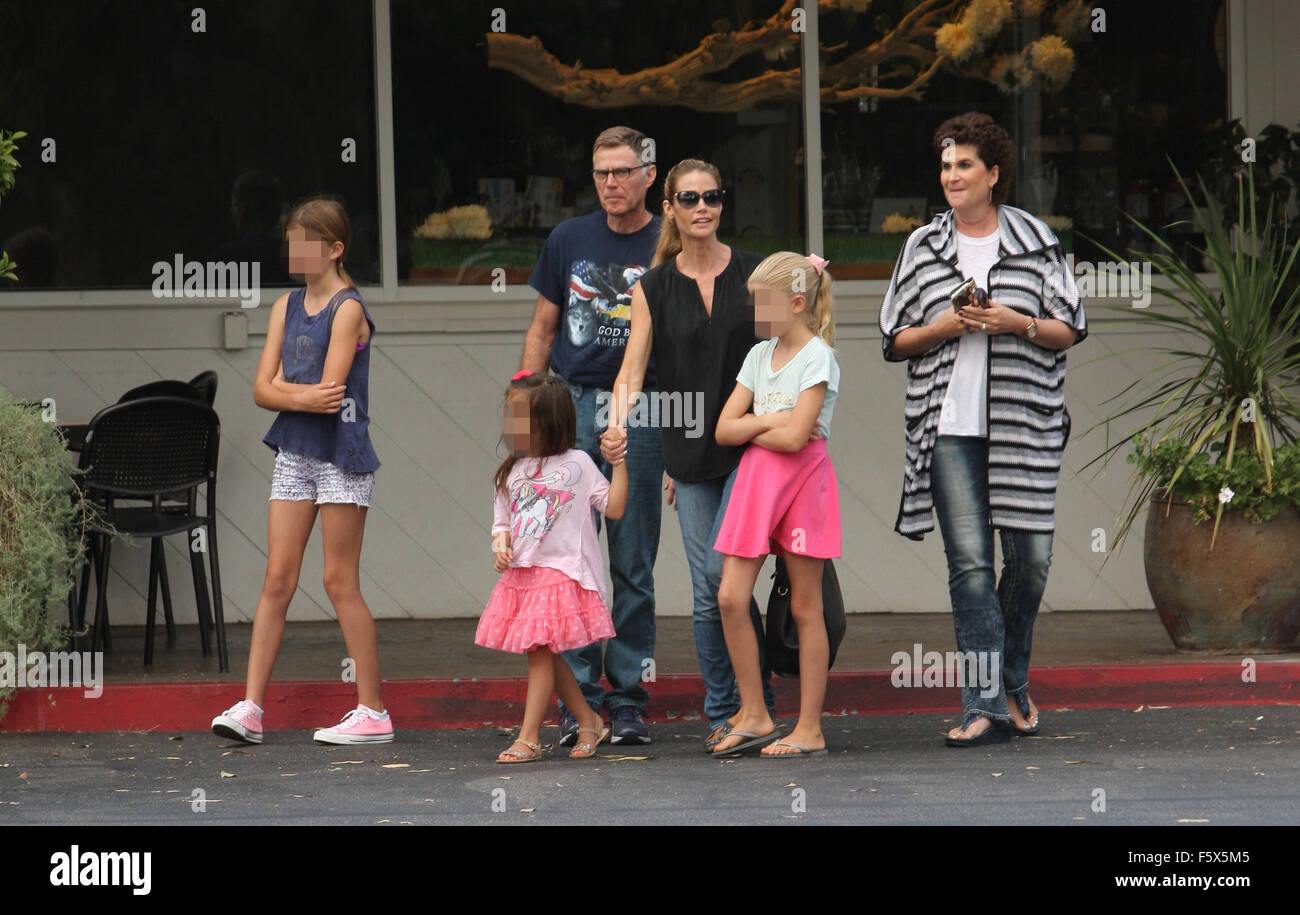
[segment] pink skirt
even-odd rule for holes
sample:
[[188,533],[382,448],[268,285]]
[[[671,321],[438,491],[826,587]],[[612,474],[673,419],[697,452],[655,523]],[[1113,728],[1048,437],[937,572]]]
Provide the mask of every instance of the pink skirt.
[[545,646],[556,652],[585,647],[600,640],[614,637],[615,633],[609,611],[598,593],[584,588],[578,582],[559,570],[546,567],[512,567],[504,573],[493,590],[476,631],[475,643],[481,646],[516,653],[525,653],[536,647]]
[[778,547],[792,553],[823,559],[840,557],[841,527],[836,476],[827,452],[825,440],[817,439],[795,453],[776,452],[754,444],[747,448],[740,463],[726,512],[714,548],[723,554],[751,558],[778,552]]

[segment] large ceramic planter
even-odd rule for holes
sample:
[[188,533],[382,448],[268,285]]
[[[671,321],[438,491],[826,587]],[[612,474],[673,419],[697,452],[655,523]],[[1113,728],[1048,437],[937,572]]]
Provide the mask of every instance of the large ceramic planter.
[[1146,525],[1144,557],[1147,581],[1157,612],[1176,646],[1182,649],[1239,651],[1284,650],[1300,646],[1300,512],[1288,507],[1269,520],[1255,525],[1236,512],[1225,510],[1212,551],[1210,547],[1213,522],[1194,523],[1190,508],[1176,503],[1166,511],[1166,503],[1152,500]]

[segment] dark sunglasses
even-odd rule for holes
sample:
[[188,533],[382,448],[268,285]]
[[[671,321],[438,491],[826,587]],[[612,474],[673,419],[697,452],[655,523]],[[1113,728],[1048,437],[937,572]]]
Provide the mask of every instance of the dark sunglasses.
[[694,208],[702,198],[707,207],[721,207],[725,191],[721,189],[711,189],[702,193],[690,190],[677,192],[674,196],[678,204],[684,207]]

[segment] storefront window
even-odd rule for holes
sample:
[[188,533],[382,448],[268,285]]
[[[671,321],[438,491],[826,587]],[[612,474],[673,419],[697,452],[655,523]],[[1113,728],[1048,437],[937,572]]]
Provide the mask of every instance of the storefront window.
[[0,128],[28,133],[20,143],[17,182],[0,209],[0,242],[16,262],[23,287],[150,289],[158,278],[156,264],[234,262],[258,265],[258,283],[265,287],[290,285],[278,222],[286,209],[303,196],[325,193],[342,199],[350,216],[353,239],[346,266],[357,283],[377,282],[379,260],[372,17],[370,4],[336,0],[312,2],[108,4],[46,0],[40,3],[0,3]]
[[[872,3],[868,12],[854,13],[852,3],[821,17],[824,173],[823,200],[827,254],[839,266],[838,277],[887,278],[910,228],[946,210],[931,136],[946,118],[974,109],[989,114],[1009,132],[1019,153],[1009,203],[1046,218],[1066,246],[1084,260],[1103,256],[1091,238],[1118,250],[1137,241],[1123,213],[1145,220],[1171,220],[1187,210],[1167,158],[1187,176],[1203,161],[1227,109],[1224,11],[1222,0],[1165,0],[1100,6],[1050,0],[948,4],[929,22],[904,17],[914,5],[897,1]],[[931,71],[936,45],[963,57],[961,64],[941,63]],[[877,56],[864,51],[874,45],[897,50]],[[917,97],[892,97],[904,87]]]
[[[780,2],[671,4],[560,1],[544,4],[483,4],[462,15],[449,16],[443,7],[409,0],[394,0],[392,14],[399,277],[410,284],[476,284],[490,282],[496,267],[504,267],[509,283],[526,282],[548,232],[563,219],[592,211],[599,205],[590,172],[592,141],[606,126],[629,125],[654,138],[659,178],[648,194],[647,207],[660,212],[664,174],[681,158],[703,158],[719,167],[727,193],[720,235],[726,242],[759,251],[803,247],[804,216],[797,36],[785,26],[788,39],[768,60],[760,47],[740,55],[716,72],[692,56],[703,44],[719,55],[736,30],[776,15]],[[762,74],[775,69],[788,71],[782,87]]]

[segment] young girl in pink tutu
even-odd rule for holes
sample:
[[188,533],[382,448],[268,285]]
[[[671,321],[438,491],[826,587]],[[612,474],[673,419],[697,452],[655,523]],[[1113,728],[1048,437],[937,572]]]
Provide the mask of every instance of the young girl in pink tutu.
[[[830,275],[821,257],[780,251],[760,262],[747,281],[754,298],[756,336],[772,338],[752,347],[737,378],[737,386],[721,412],[715,436],[721,446],[749,443],[738,468],[733,493],[714,547],[725,556],[719,594],[724,633],[743,705],[714,749],[715,755],[728,755],[761,745],[764,757],[823,755],[826,751],[820,721],[827,680],[829,647],[822,606],[823,561],[840,555],[841,536],[836,477],[826,447],[840,374],[832,348],[834,337]],[[799,638],[800,714],[793,732],[774,743],[778,731],[764,704],[758,647],[748,608],[759,569],[770,552],[784,558],[791,582],[791,608]]]
[[557,378],[521,371],[514,376],[506,392],[503,438],[511,453],[496,471],[492,549],[496,571],[504,573],[491,594],[474,638],[481,646],[528,655],[528,685],[524,716],[516,741],[496,758],[499,763],[526,763],[541,758],[540,725],[554,693],[579,719],[578,741],[569,754],[573,758],[590,758],[611,732],[588,703],[561,652],[583,647],[616,635],[605,600],[605,574],[592,510],[616,520],[624,513],[628,489],[627,464],[618,462],[609,482],[587,454],[575,448],[577,415],[570,389]]

